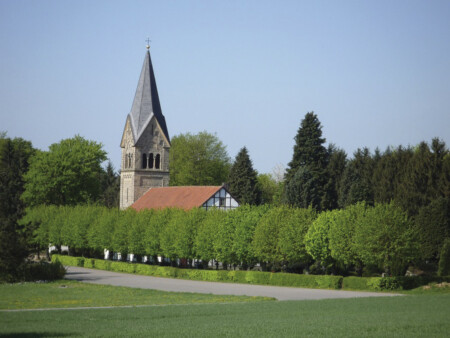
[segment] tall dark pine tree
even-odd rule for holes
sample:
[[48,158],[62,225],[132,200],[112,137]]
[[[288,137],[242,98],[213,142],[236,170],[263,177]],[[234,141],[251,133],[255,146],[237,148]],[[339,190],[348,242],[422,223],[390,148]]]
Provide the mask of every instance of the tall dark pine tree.
[[338,195],[340,190],[340,186],[341,180],[347,164],[346,154],[344,150],[335,147],[333,143],[328,146],[327,152],[328,156],[326,172],[327,172],[327,181],[325,185],[325,193],[322,198],[322,209],[330,210],[334,209],[338,207]]
[[339,197],[339,206],[344,207],[359,202],[364,201],[371,205],[374,203],[374,194],[372,185],[373,169],[375,161],[372,157],[368,148],[359,149],[354,153],[354,157],[348,164],[343,174],[341,181]]
[[107,207],[119,207],[120,180],[114,169],[114,167],[109,160],[106,168],[102,171],[100,175],[101,189],[102,192],[100,198],[100,202]]
[[[324,146],[325,140],[322,136],[322,126],[317,116],[312,112],[308,112],[305,116],[295,138],[294,152],[291,162],[289,163],[285,179],[286,192],[291,191],[286,195],[287,203],[294,205],[311,205],[318,210],[323,209],[320,202],[325,194],[325,186],[328,180],[326,171],[327,163],[327,151]],[[311,201],[307,201],[301,200],[299,195],[291,193],[304,185],[314,189],[314,194],[307,194],[304,196],[320,196],[320,200],[314,197]],[[301,181],[308,178],[308,182]],[[298,182],[293,182],[293,180],[301,180]],[[302,172],[296,175],[299,170]],[[293,185],[290,189],[289,185]],[[310,184],[314,182],[313,186]]]
[[20,197],[24,190],[23,174],[28,170],[28,161],[34,152],[31,143],[20,138],[11,139],[4,136],[6,135],[0,135],[0,280],[14,280],[17,270],[28,254],[26,232],[19,226],[17,222],[23,215],[25,206]]
[[230,193],[242,204],[259,205],[261,200],[261,191],[258,184],[257,177],[257,173],[254,169],[246,147],[243,147],[237,155],[230,171],[228,182]]

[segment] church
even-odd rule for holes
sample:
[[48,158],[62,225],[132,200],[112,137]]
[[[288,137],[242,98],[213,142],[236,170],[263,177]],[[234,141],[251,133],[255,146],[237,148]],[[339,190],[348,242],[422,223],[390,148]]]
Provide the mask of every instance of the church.
[[120,191],[120,209],[131,207],[137,210],[146,209],[159,209],[169,207],[177,207],[187,210],[201,207],[207,209],[214,207],[227,210],[235,208],[239,206],[238,202],[230,195],[225,186],[213,186],[169,187],[169,154],[171,146],[167,125],[161,109],[155,77],[150,54],[150,47],[148,44],[131,111],[127,116],[120,146],[122,147],[121,164]]

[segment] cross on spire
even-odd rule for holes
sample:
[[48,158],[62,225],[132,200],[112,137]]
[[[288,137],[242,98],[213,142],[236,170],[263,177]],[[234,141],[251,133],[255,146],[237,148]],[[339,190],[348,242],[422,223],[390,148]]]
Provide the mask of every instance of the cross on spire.
[[151,41],[148,37],[146,40],[147,44],[146,46],[147,50],[150,48],[150,45],[149,45]]

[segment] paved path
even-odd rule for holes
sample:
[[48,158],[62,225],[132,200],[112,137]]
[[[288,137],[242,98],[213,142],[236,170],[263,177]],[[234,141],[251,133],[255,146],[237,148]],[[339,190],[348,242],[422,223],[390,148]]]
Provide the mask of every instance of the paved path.
[[75,280],[90,283],[132,287],[136,288],[151,289],[166,291],[203,293],[225,295],[236,295],[259,296],[273,297],[279,300],[304,300],[338,298],[373,297],[377,297],[394,296],[396,294],[388,293],[360,292],[336,290],[326,290],[286,287],[268,286],[244,284],[210,282],[163,278],[113,272],[108,271],[75,267],[67,267],[66,279]]

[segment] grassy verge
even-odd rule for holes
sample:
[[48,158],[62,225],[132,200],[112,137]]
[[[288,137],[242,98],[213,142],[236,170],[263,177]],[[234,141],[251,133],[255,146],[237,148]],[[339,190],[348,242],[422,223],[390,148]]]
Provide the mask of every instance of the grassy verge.
[[0,336],[129,336],[176,337],[219,337],[223,336],[240,337],[395,337],[446,337],[450,331],[449,311],[450,294],[406,296],[402,297],[343,299],[313,301],[267,302],[231,304],[215,304],[134,308],[76,310],[52,312],[40,311],[8,313],[0,313]]
[[136,305],[155,305],[178,304],[213,303],[244,302],[271,300],[271,298],[259,297],[236,296],[167,292],[154,290],[119,287],[104,285],[87,284],[74,281],[65,280],[45,283],[0,284],[0,309],[25,309],[48,308],[89,307]]

